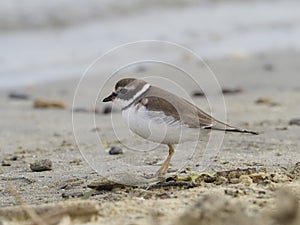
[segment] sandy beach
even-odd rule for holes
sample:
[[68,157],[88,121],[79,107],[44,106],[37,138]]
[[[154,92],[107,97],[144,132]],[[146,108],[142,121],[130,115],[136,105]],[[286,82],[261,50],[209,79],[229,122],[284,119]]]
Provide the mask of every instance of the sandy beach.
[[[224,95],[226,104],[228,122],[239,126],[258,131],[260,135],[254,136],[226,133],[220,150],[205,171],[191,171],[195,173],[212,174],[210,178],[204,175],[190,180],[189,170],[180,175],[182,180],[177,177],[161,184],[147,187],[121,186],[112,183],[108,188],[102,175],[91,169],[80,153],[74,137],[72,121],[72,103],[76,86],[80,78],[68,79],[61,81],[5,90],[0,93],[1,111],[0,159],[2,163],[0,167],[0,192],[1,200],[0,219],[3,224],[19,224],[28,217],[20,207],[20,199],[31,207],[35,207],[43,219],[44,213],[38,208],[48,206],[47,212],[57,209],[60,203],[69,210],[68,206],[82,200],[96,209],[86,218],[67,213],[57,216],[58,220],[69,220],[73,224],[225,224],[263,224],[300,224],[299,201],[300,197],[299,180],[300,144],[299,140],[300,126],[290,124],[290,120],[300,118],[300,108],[299,51],[278,51],[250,56],[232,57],[206,61],[215,73],[222,87],[230,89],[239,88],[243,91]],[[158,146],[159,151],[147,152],[143,155],[127,150],[121,143],[115,142],[111,128],[110,114],[102,114],[106,106],[98,101],[96,114],[85,102],[97,88],[100,82],[104,82],[103,78],[95,76],[89,82],[90,89],[80,96],[81,108],[73,113],[83,122],[76,126],[80,135],[80,144],[100,157],[109,158],[113,164],[119,162],[105,151],[101,153],[95,152],[99,145],[98,139],[93,138],[96,132],[107,138],[106,147],[118,146],[124,149],[124,157],[129,155],[133,163],[143,163],[149,159],[154,160],[154,169],[163,160],[167,153],[165,146]],[[49,159],[52,163],[51,171],[33,172],[29,164],[42,159]],[[61,102],[65,108],[34,108],[35,99],[41,99]],[[132,135],[121,140],[125,143],[145,148],[147,144]],[[203,99],[192,95],[196,88],[192,86],[188,89],[192,99],[201,107]],[[139,74],[150,74],[158,68],[147,67],[142,70],[137,70],[132,76]],[[27,100],[8,96],[12,93],[27,94]],[[176,169],[181,160],[175,156],[170,168]],[[89,119],[91,115],[95,115],[97,128],[90,126]],[[184,150],[190,147],[189,143],[178,150],[178,157],[182,157]],[[121,120],[121,113],[117,111],[114,114],[115,121]],[[125,126],[120,127],[120,134],[128,132]],[[104,89],[103,94],[111,92],[111,86]],[[145,161],[138,162],[141,158],[145,157]],[[201,162],[201,157],[193,160]],[[98,190],[93,192],[92,186]]]
[[[300,225],[300,63],[300,2],[295,0],[212,1],[208,0],[168,1],[129,0],[122,2],[116,0],[75,2],[70,0],[35,1],[3,0],[0,4],[0,171],[0,225],[25,224],[46,225],[89,224],[136,225],[233,225]],[[163,88],[192,102],[218,119],[248,130],[256,131],[260,135],[214,132],[198,141],[178,144],[167,174],[162,180],[152,177],[168,155],[167,146],[144,140],[131,132],[122,119],[121,112],[112,105],[101,100],[112,92],[116,80],[126,77],[143,78],[152,84]]]

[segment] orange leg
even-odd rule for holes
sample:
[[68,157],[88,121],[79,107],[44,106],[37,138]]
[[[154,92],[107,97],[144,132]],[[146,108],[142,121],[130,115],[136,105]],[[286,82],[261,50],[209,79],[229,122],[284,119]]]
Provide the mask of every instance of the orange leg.
[[175,150],[174,151],[174,147],[170,144],[168,144],[169,150],[169,154],[167,158],[164,162],[160,168],[157,172],[156,174],[157,176],[161,176],[165,174],[166,174],[167,171],[169,166],[170,162]]

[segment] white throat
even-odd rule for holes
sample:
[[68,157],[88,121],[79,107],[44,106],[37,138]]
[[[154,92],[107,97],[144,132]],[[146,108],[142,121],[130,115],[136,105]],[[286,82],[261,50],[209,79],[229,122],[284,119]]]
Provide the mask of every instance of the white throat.
[[114,103],[122,109],[123,109],[127,107],[131,104],[139,97],[147,91],[151,86],[150,84],[145,84],[142,89],[137,92],[133,97],[127,100],[119,99],[121,98],[116,98],[114,101]]

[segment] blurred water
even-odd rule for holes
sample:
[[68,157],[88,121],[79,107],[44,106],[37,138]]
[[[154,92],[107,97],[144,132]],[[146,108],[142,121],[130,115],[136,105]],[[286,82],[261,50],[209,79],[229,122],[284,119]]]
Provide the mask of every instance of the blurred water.
[[183,2],[178,0],[150,1],[142,0],[118,1],[107,0],[103,1],[91,0],[76,2],[69,0],[55,0],[51,1],[29,0],[25,1],[11,0],[1,0],[0,8],[0,88],[15,86],[63,78],[67,76],[79,76],[94,59],[114,47],[123,43],[145,39],[156,39],[176,42],[190,48],[204,58],[217,58],[230,56],[234,54],[246,55],[273,50],[300,49],[300,1],[295,0],[235,1],[203,1],[191,0]]

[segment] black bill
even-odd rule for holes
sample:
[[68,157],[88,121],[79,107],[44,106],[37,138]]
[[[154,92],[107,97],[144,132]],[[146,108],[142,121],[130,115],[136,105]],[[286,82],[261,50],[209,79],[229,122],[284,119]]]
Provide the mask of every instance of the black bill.
[[112,94],[102,100],[102,102],[106,102],[113,101],[117,95],[114,91]]

